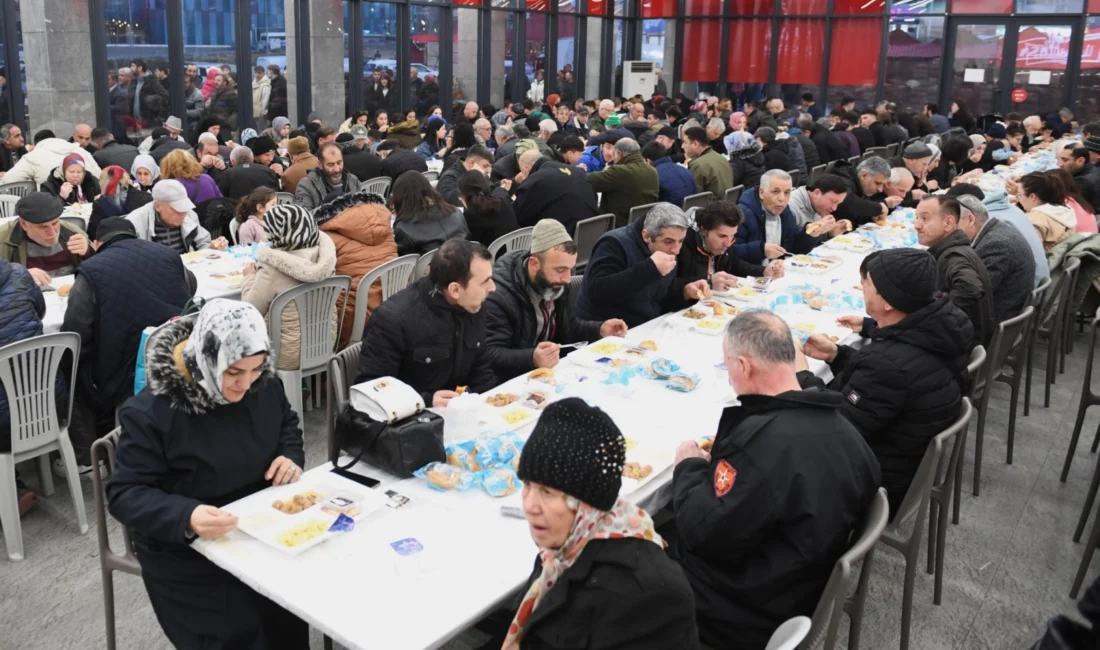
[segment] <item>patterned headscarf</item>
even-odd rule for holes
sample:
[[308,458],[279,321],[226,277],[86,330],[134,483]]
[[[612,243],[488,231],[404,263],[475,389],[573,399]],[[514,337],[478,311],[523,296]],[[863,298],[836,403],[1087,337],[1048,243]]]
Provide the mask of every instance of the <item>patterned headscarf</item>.
[[268,240],[274,249],[290,251],[319,246],[319,230],[309,211],[301,206],[290,204],[276,206],[265,213],[263,221]]
[[246,302],[224,299],[215,299],[206,303],[199,314],[189,338],[184,345],[183,360],[194,383],[217,404],[228,404],[222,393],[223,374],[230,366],[244,358],[268,351],[270,347],[267,328],[264,318],[254,306]]
[[247,146],[252,139],[258,137],[256,130],[251,128],[247,128],[242,130],[240,134],[240,144]]
[[745,131],[735,131],[725,136],[724,141],[725,146],[728,152],[732,153],[750,147],[755,141],[754,136]]
[[540,601],[559,579],[575,562],[589,541],[600,539],[637,538],[651,541],[664,549],[663,540],[655,530],[651,517],[642,509],[620,497],[610,511],[602,511],[584,502],[569,498],[577,504],[576,514],[569,536],[560,548],[540,548],[539,555],[542,562],[542,571],[539,577],[533,582],[525,595],[509,629],[502,650],[519,650],[523,630]]

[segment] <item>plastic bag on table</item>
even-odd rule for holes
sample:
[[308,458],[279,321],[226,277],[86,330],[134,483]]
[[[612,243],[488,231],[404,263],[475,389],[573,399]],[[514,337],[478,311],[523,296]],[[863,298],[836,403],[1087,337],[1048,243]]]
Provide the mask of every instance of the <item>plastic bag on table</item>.
[[445,463],[432,462],[417,470],[413,473],[416,477],[426,479],[429,488],[439,491],[446,491],[454,489],[462,491],[468,489],[475,484],[475,474]]
[[519,487],[522,484],[511,467],[498,467],[492,469],[484,470],[477,475],[478,481],[482,487],[490,496],[497,497],[503,497],[514,493]]

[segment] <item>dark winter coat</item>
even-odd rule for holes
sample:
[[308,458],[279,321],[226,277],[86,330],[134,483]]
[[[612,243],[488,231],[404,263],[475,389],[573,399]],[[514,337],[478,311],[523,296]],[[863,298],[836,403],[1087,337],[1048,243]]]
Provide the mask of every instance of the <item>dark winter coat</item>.
[[788,150],[788,156],[791,166],[791,170],[799,170],[806,174],[810,173],[806,165],[806,159],[800,142],[797,138],[789,137],[784,140]]
[[[99,181],[89,172],[85,171],[79,186],[85,203],[91,203],[100,193]],[[59,198],[62,186],[65,182],[63,170],[59,167],[53,170],[48,177],[40,186],[40,191],[49,193]],[[66,204],[74,204],[78,202],[78,193],[74,187],[67,198],[60,199]]]
[[617,163],[606,168],[602,171],[589,174],[587,178],[593,190],[602,194],[599,209],[601,213],[614,213],[616,226],[620,227],[628,224],[630,208],[656,202],[659,194],[659,179],[657,171],[645,162],[640,153],[632,153],[625,156]]
[[[320,206],[333,190],[335,189],[323,167],[316,167],[309,170],[306,174],[297,184],[295,191],[295,203],[309,210],[313,210]],[[341,194],[351,194],[360,191],[360,181],[345,168],[342,173],[340,183],[342,187]]]
[[383,176],[382,160],[368,147],[360,148],[353,146],[343,152],[344,168],[362,182],[378,177]]
[[108,166],[115,165],[121,167],[129,173],[132,168],[135,159],[140,153],[138,147],[110,140],[104,144],[104,146],[93,154],[93,158],[98,165],[105,170]]
[[823,125],[815,123],[812,128],[811,133],[811,138],[818,151],[822,163],[827,164],[836,160],[846,159],[850,157],[848,149],[840,140],[835,133]]
[[[733,186],[741,185],[745,188],[758,186],[762,175],[766,171],[764,155],[762,151],[762,145],[758,142],[753,142],[753,144],[743,149],[731,153],[729,157],[733,180]],[[718,198],[725,199],[724,196]]]
[[1092,206],[1094,210],[1100,210],[1100,189],[1100,168],[1098,168],[1091,163],[1086,162],[1084,166],[1072,175],[1081,196],[1086,201]]
[[[974,331],[965,313],[949,300],[941,298],[890,326],[877,328],[869,318],[864,333],[872,343],[858,350],[839,345],[836,358],[829,364],[835,378],[827,386],[841,396],[841,411],[863,436],[875,454],[882,468],[882,483],[888,493],[891,515],[896,514],[932,438],[947,429],[957,418],[968,381],[966,369]],[[802,388],[824,388],[824,382],[808,370],[798,373]]]
[[[744,215],[744,221],[738,229],[733,247],[738,257],[749,263],[759,265],[765,261],[764,248],[766,241],[766,212],[756,188],[749,188],[742,195],[738,203]],[[798,225],[796,218],[788,205],[780,216],[782,227],[782,236],[780,244],[788,253],[807,253],[817,245],[817,240],[807,235]]]
[[873,135],[870,130],[864,127],[853,127],[850,132],[856,138],[860,150],[859,155],[862,155],[868,149],[876,146]]
[[845,160],[837,160],[827,167],[825,173],[835,175],[841,178],[847,187],[845,200],[838,207],[834,214],[837,220],[848,219],[857,227],[875,220],[883,216],[883,203],[877,199],[880,195],[869,197],[865,196],[858,178],[856,167]]
[[784,171],[789,171],[793,168],[788,153],[788,147],[786,141],[780,140],[776,140],[764,145],[763,150],[766,171],[777,169]]
[[456,209],[449,213],[444,213],[440,206],[431,206],[427,212],[414,215],[407,219],[398,219],[393,226],[394,235],[398,248],[399,255],[415,254],[420,255],[439,248],[447,240],[456,238],[469,239],[469,231],[463,214]]
[[281,190],[279,176],[267,166],[257,163],[242,163],[228,169],[217,179],[218,187],[224,197],[234,201],[238,201],[260,187],[265,187],[277,192]]
[[823,163],[816,145],[806,133],[799,132],[791,134],[791,138],[796,139],[802,150],[806,166],[808,171]]
[[[695,227],[688,230],[684,241],[677,256],[677,262],[675,272],[674,292],[682,297],[684,286],[701,279],[709,280],[714,273],[725,272],[738,277],[761,277],[765,268],[759,264],[750,263],[738,257],[735,246],[731,246],[721,255],[715,256],[704,249],[702,236]],[[690,301],[683,300],[682,307],[687,307]]]
[[[484,307],[487,319],[487,353],[495,375],[503,380],[534,370],[532,355],[538,342],[537,322],[534,305],[530,297],[527,267],[530,251],[518,250],[503,254],[495,263],[493,277],[497,288],[489,297]],[[561,344],[600,340],[601,322],[580,320],[575,317],[570,300],[570,286],[566,284],[561,295],[554,302],[554,332],[549,340]]]
[[461,177],[467,170],[462,162],[460,160],[449,166],[445,166],[444,170],[439,175],[435,189],[439,192],[448,203],[455,206],[461,205],[457,189],[458,182]]
[[990,278],[984,264],[966,236],[961,230],[956,230],[927,250],[937,261],[937,289],[943,293],[970,318],[976,337],[970,348],[978,344],[988,347],[997,326],[993,298],[993,290]]
[[659,181],[658,201],[667,202],[679,207],[688,196],[696,193],[696,187],[694,177],[686,168],[676,164],[666,156],[653,162],[653,167],[657,170]]
[[[679,566],[665,555],[661,547],[649,540],[627,538],[594,540],[588,543],[574,563],[543,597],[531,615],[524,629],[520,646],[521,650],[559,650],[583,648],[590,650],[696,650],[699,646],[691,588]],[[529,584],[542,575],[541,561],[537,558]]]
[[125,239],[110,242],[78,267],[61,330],[79,333],[83,342],[77,381],[84,399],[93,401],[102,407],[113,407],[132,392],[135,363],[142,332],[146,327],[161,325],[179,314],[193,293],[181,257],[168,247],[141,239]]
[[855,157],[861,155],[860,145],[858,139],[852,132],[845,130],[834,129],[834,133],[846,148],[847,158]]
[[126,216],[137,209],[152,202],[151,192],[139,190],[134,185],[127,189],[125,201],[120,204],[114,202],[111,197],[103,196],[93,202],[92,212],[88,223],[87,234],[94,241],[99,223],[104,219],[110,217]]
[[673,505],[678,533],[678,554],[694,593],[701,641],[715,648],[730,650],[761,650],[777,627],[792,616],[811,616],[838,558],[849,548],[852,531],[860,525],[881,481],[878,461],[856,429],[843,417],[840,394],[817,391],[790,391],[775,396],[740,395],[741,405],[724,409],[713,444],[711,461],[691,457],[676,466],[673,477]]
[[426,163],[423,157],[411,150],[401,148],[397,148],[390,151],[386,158],[381,161],[382,174],[396,181],[401,174],[409,171],[422,172],[428,171]]
[[434,393],[439,390],[454,390],[460,386],[467,386],[471,392],[483,392],[496,385],[486,349],[486,310],[471,313],[459,306],[449,304],[431,282],[430,278],[425,277],[391,297],[376,309],[365,327],[356,384],[385,376],[392,376],[408,384],[420,393],[427,405],[431,404]]
[[[185,150],[193,153],[192,147],[187,143],[168,137],[162,137],[151,144],[149,154],[153,159],[159,165],[167,155],[176,150]],[[132,169],[128,166],[127,170]]]
[[640,219],[633,223],[606,233],[596,243],[586,266],[581,290],[576,304],[577,316],[582,319],[602,322],[614,318],[621,318],[630,327],[635,327],[671,310],[679,298],[674,289],[676,274],[672,272],[662,276],[651,259],[652,251],[642,238],[644,220]]
[[16,157],[21,158],[28,153],[25,147],[15,150],[15,154],[0,142],[0,171],[5,172],[9,171],[15,164],[17,162]]
[[989,277],[992,290],[995,320],[1001,322],[1017,316],[1023,309],[1035,285],[1035,261],[1027,241],[1010,223],[991,216],[983,226],[973,241],[972,246],[982,261]]
[[469,233],[468,239],[488,246],[501,237],[517,230],[521,227],[518,223],[512,202],[505,189],[499,188],[492,193],[492,197],[499,200],[499,207],[495,210],[483,211],[476,203],[472,203],[466,207],[463,213]]
[[595,192],[584,170],[544,158],[535,163],[529,176],[520,184],[514,187],[515,197],[514,206],[515,216],[519,227],[533,226],[540,220],[549,218],[559,220],[570,234],[574,234],[577,222],[600,214]]

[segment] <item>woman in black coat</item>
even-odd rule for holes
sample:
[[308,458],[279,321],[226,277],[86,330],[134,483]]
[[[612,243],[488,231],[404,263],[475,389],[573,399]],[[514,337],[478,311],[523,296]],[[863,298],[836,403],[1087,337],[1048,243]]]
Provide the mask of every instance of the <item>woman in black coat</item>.
[[693,650],[699,648],[693,593],[679,565],[669,558],[647,512],[619,497],[626,454],[624,437],[607,414],[577,398],[565,398],[545,408],[520,457],[518,476],[523,482],[523,509],[539,553],[529,584],[503,644],[504,650],[580,649],[593,650]]
[[747,188],[759,185],[760,179],[765,171],[765,159],[760,142],[755,140],[753,136],[743,131],[737,131],[726,136],[726,146],[729,152],[729,160],[732,170],[733,186],[741,185]]
[[225,650],[308,649],[308,626],[189,547],[194,538],[221,538],[237,527],[237,517],[219,508],[271,485],[291,483],[301,477],[304,454],[298,416],[291,410],[280,381],[273,374],[265,321],[255,307],[241,301],[211,300],[199,314],[180,319],[158,330],[147,342],[147,387],[121,407],[121,429],[116,464],[106,488],[110,513],[130,530],[151,604],[168,639],[179,649],[216,648]]
[[85,160],[78,154],[73,153],[66,156],[60,165],[52,171],[48,177],[40,186],[40,191],[49,193],[60,198],[64,204],[91,203],[100,193],[99,183],[92,174],[85,170]]
[[457,187],[459,198],[463,206],[466,223],[470,233],[468,238],[488,246],[500,237],[519,229],[512,203],[506,192],[502,190],[494,194],[484,174],[476,170],[469,170],[460,177]]
[[100,183],[103,192],[93,203],[92,211],[86,231],[90,238],[94,240],[99,223],[105,218],[112,217],[123,217],[152,201],[151,193],[144,191],[137,185],[133,183],[128,173],[121,167],[112,165],[104,169],[101,174]]

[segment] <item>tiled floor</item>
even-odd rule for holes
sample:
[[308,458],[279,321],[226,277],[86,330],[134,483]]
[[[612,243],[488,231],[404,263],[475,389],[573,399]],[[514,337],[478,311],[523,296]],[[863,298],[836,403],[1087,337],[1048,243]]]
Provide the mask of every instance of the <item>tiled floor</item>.
[[[1083,548],[1071,540],[1096,458],[1088,449],[1100,418],[1100,407],[1090,412],[1067,484],[1058,480],[1077,410],[1087,342],[1084,334],[1053,389],[1050,409],[1042,408],[1042,366],[1045,346],[1040,346],[1031,416],[1018,418],[1013,465],[1005,465],[1008,392],[1001,384],[995,389],[988,414],[980,498],[970,497],[973,444],[968,451],[961,524],[948,529],[943,606],[932,604],[932,577],[923,572],[925,559],[922,554],[916,580],[911,648],[915,650],[962,649],[1016,649],[1029,647],[1040,635],[1048,618],[1059,613],[1076,615],[1075,604],[1067,595]],[[8,563],[0,543],[0,650],[104,648],[102,598],[94,526],[87,536],[79,537],[66,484],[58,480],[56,495],[43,501],[22,521],[26,560]],[[860,646],[873,650],[896,648],[899,643],[903,562],[898,553],[881,545],[877,553]],[[115,587],[119,648],[149,650],[170,647],[156,623],[139,578],[117,576]],[[323,461],[324,439],[321,410],[307,414],[307,464],[312,467]],[[482,638],[471,631],[446,646],[450,650],[474,647]],[[94,507],[89,483],[84,492],[90,523]],[[38,481],[33,472],[24,472],[32,487]],[[314,633],[313,648],[321,648],[320,636]]]

